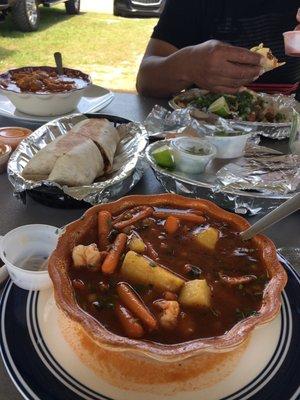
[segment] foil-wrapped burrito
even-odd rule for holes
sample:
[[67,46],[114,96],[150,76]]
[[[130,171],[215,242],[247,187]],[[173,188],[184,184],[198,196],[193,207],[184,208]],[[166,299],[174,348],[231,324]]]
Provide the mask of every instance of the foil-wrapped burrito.
[[69,132],[64,135],[59,137],[37,152],[24,168],[22,175],[25,179],[39,181],[44,179],[58,183],[61,185],[76,186],[89,185],[97,178],[103,175],[111,170],[115,152],[120,139],[117,129],[106,119],[95,119],[79,121]]
[[16,196],[24,191],[41,190],[46,197],[48,190],[51,195],[56,192],[59,199],[66,195],[76,200],[94,204],[106,202],[121,196],[130,191],[142,176],[144,168],[143,152],[148,142],[148,135],[143,125],[135,122],[123,123],[122,119],[112,116],[108,122],[96,115],[91,119],[81,114],[74,114],[66,117],[61,117],[46,124],[38,129],[21,143],[11,157],[8,164],[8,177],[13,186]]

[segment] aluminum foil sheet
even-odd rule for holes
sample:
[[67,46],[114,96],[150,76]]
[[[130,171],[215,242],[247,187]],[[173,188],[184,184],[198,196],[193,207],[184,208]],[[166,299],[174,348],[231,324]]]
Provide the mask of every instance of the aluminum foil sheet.
[[206,121],[200,121],[192,117],[190,109],[179,109],[171,112],[160,106],[156,105],[149,114],[144,122],[144,125],[150,137],[163,138],[167,138],[170,133],[181,133],[185,130],[188,135],[195,135],[200,137],[209,136],[213,136],[218,130],[225,130],[231,132],[237,130],[241,130],[247,133],[251,133],[253,139],[257,144],[259,141],[259,136],[260,132],[250,126],[244,125],[234,125],[228,120],[221,118],[215,118],[214,116]]
[[300,156],[291,154],[285,155],[276,155],[268,153],[261,154],[261,152],[252,150],[250,154],[246,154],[246,156],[234,162],[228,164],[219,170],[216,175],[219,183],[215,188],[225,188],[235,190],[257,191],[267,195],[272,194],[288,194],[294,192],[300,186]]
[[[271,95],[264,93],[259,93],[260,96],[267,102],[274,105],[279,111],[285,114],[288,120],[287,122],[278,123],[256,122],[250,122],[238,120],[225,120],[230,124],[234,126],[238,129],[240,127],[247,127],[263,136],[274,139],[283,139],[289,137],[291,128],[292,113],[294,109],[300,107],[295,99],[294,95],[288,96],[280,94]],[[174,111],[175,115],[181,111],[186,109],[186,113],[193,115],[197,118],[197,114],[201,114],[200,119],[205,118],[205,114],[191,106],[187,108],[179,108],[173,98],[169,103],[169,105]],[[196,88],[188,90],[177,96],[191,101],[202,94],[204,94],[202,90]],[[216,124],[222,123],[223,118],[218,117],[206,114],[207,118],[214,119]],[[176,116],[170,118],[172,118],[176,119]],[[167,119],[170,119],[169,115]]]
[[91,185],[76,187],[61,186],[55,182],[47,181],[31,181],[27,180],[22,177],[22,171],[29,160],[42,148],[59,136],[64,134],[69,130],[77,123],[86,118],[83,114],[74,114],[69,116],[59,118],[48,123],[38,129],[26,139],[22,141],[11,157],[8,164],[8,177],[13,186],[16,193],[37,188],[42,186],[59,188],[65,194],[77,200],[86,202],[92,204],[104,203],[121,196],[131,190],[143,175],[144,165],[143,154],[148,142],[147,133],[142,124],[136,123],[130,123],[117,126],[121,137],[114,159],[112,172],[108,175],[101,177]]
[[[207,167],[205,173],[192,175],[177,171],[171,171],[157,166],[151,155],[154,150],[171,141],[165,139],[164,141],[156,142],[147,147],[146,152],[146,157],[156,176],[166,191],[196,198],[205,198],[215,202],[222,207],[233,211],[239,214],[246,214],[251,215],[264,214],[276,208],[283,202],[292,196],[294,193],[283,193],[284,190],[271,193],[270,189],[258,191],[253,188],[249,191],[244,190],[243,185],[234,187],[224,186],[221,184],[217,175],[220,170],[224,170],[231,160],[214,159]],[[280,152],[264,147],[251,144],[247,146],[245,156],[238,160],[251,160],[254,155],[263,158],[273,159],[275,161],[279,157],[283,157]]]

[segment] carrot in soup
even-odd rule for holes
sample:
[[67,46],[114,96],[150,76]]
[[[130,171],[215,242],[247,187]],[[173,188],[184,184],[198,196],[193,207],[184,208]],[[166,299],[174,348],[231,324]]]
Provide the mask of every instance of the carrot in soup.
[[179,219],[171,215],[165,220],[164,227],[167,233],[171,235],[177,232],[180,226],[180,222]]
[[188,213],[172,213],[161,211],[155,211],[153,214],[154,217],[158,219],[166,219],[170,217],[171,216],[178,219],[179,220],[183,221],[192,222],[199,224],[201,224],[206,221],[206,218],[202,216],[196,214]]
[[107,211],[100,211],[98,214],[98,246],[100,250],[107,250],[107,245],[108,247],[109,243],[108,237],[111,229],[112,219],[112,218],[111,214]]
[[144,334],[144,330],[142,326],[133,316],[128,309],[121,304],[120,303],[116,303],[115,308],[115,312],[117,316],[126,335],[131,338],[139,338],[143,336]]
[[105,274],[113,274],[115,271],[117,267],[122,253],[124,252],[127,241],[127,235],[123,233],[120,233],[116,238],[111,250],[109,252],[104,261],[102,265],[102,272]]
[[114,216],[114,223],[117,223],[126,220],[128,220],[134,216],[132,215],[134,215],[142,210],[146,209],[149,206],[137,206],[126,210],[120,214],[116,216]]
[[135,316],[141,320],[147,327],[151,331],[157,328],[157,322],[155,318],[146,306],[141,300],[131,287],[127,283],[122,282],[117,285],[117,292],[121,301],[131,312]]
[[142,210],[137,213],[131,218],[127,220],[114,223],[114,226],[115,228],[120,230],[126,227],[135,223],[136,222],[146,218],[152,215],[153,214],[153,210],[152,207],[146,207],[146,208]]

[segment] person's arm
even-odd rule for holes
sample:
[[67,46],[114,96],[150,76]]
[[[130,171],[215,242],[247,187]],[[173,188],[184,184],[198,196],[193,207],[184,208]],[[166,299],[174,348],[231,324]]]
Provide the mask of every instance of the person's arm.
[[150,39],[143,59],[138,72],[136,85],[138,93],[145,95],[151,95],[159,97],[162,97],[179,92],[193,83],[187,78],[183,61],[187,52],[188,54],[188,47],[180,50],[168,43],[157,39]]
[[199,87],[214,92],[236,93],[241,87],[258,78],[263,71],[260,66],[261,56],[246,49],[232,46],[215,40],[211,40],[198,45],[185,47],[179,50],[172,45],[164,41],[151,38],[140,66],[137,78],[137,89],[140,94],[148,96],[161,97],[167,97],[179,92],[183,89],[187,88],[194,84]]

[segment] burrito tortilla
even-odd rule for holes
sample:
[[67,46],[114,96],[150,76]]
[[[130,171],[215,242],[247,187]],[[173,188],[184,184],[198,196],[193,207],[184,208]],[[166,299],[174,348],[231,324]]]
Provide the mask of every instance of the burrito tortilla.
[[96,178],[111,170],[114,156],[119,140],[119,134],[112,124],[107,119],[86,119],[75,125],[70,131],[56,139],[38,152],[28,163],[25,167],[22,174],[25,179],[38,181],[48,179],[63,185],[72,186],[79,186],[91,184]]
[[110,122],[106,119],[92,119],[88,120],[84,120],[75,125],[72,129],[72,131],[89,138],[98,146],[103,157],[106,165],[106,171],[110,171],[112,167],[114,155],[116,150],[117,145],[119,141],[119,136],[118,132]]
[[58,158],[74,148],[81,145],[87,140],[81,136],[76,134],[68,133],[59,137],[49,144],[37,152],[25,167],[22,174],[24,178],[37,181],[40,180],[47,179],[51,172]]
[[48,178],[48,180],[56,182],[62,185],[73,186],[81,186],[93,183],[96,177],[102,175],[104,170],[104,162],[101,153],[99,156],[99,150],[92,140],[86,138],[80,146],[76,146],[72,149],[58,158]]

